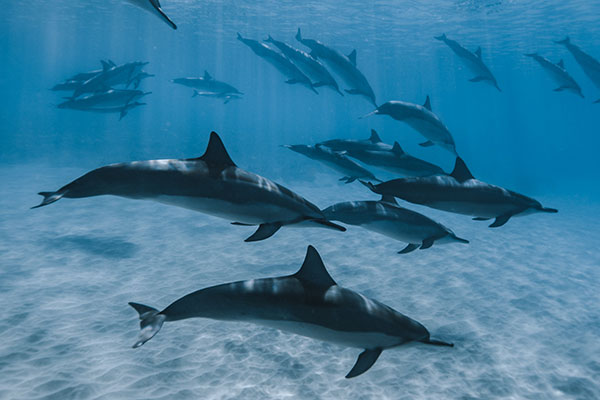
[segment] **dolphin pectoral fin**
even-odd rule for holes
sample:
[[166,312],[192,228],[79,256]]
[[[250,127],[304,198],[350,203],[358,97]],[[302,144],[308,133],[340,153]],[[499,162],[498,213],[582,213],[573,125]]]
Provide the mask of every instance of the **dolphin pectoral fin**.
[[343,232],[347,231],[346,230],[346,228],[340,225],[339,225],[327,220],[313,219],[315,220],[310,220],[313,222],[323,226],[324,227],[335,230]]
[[471,82],[479,82],[487,79],[486,77],[482,76],[477,76],[471,79],[468,80]]
[[31,207],[31,209],[33,209],[45,206],[50,204],[59,200],[63,197],[66,192],[65,193],[51,192],[39,192],[38,194],[43,196],[44,198],[40,204],[36,206]]
[[542,212],[553,213],[558,213],[558,210],[553,208],[542,207],[541,210]]
[[434,146],[434,143],[432,141],[428,140],[428,141],[421,143],[419,143],[420,146],[425,147],[429,147]]
[[509,214],[507,215],[503,215],[496,217],[495,221],[490,225],[488,226],[492,228],[503,226],[509,219],[510,219],[513,214]]
[[260,224],[258,229],[249,237],[244,242],[251,242],[258,241],[266,239],[270,237],[274,234],[280,229],[282,225],[279,221],[275,223],[268,223]]
[[429,238],[424,239],[420,248],[421,250],[430,248],[434,243],[435,238],[431,237]]
[[150,2],[155,9],[161,19],[171,27],[172,29],[177,30],[177,26],[176,25],[166,14],[162,9],[160,4],[158,0],[150,0]]
[[151,307],[136,303],[131,302],[127,303],[138,312],[140,321],[140,332],[138,336],[138,339],[132,348],[137,348],[141,346],[149,340],[159,332],[166,318],[165,314],[160,314],[159,311]]
[[241,226],[254,226],[253,224],[249,224],[240,222],[231,222],[232,225]]
[[454,345],[455,344],[442,341],[430,339],[420,341],[423,342],[421,343],[433,345],[440,346],[454,347]]
[[411,252],[417,249],[419,246],[418,244],[414,244],[410,243],[404,249],[400,251],[398,251],[398,254],[406,254]]
[[359,356],[355,364],[349,373],[344,378],[352,378],[358,376],[362,374],[371,368],[374,363],[376,362],[382,351],[381,347],[376,349],[365,349]]

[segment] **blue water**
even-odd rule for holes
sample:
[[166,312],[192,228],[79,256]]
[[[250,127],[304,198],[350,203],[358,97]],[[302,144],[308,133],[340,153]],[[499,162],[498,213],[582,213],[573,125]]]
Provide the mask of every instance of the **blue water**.
[[[600,398],[600,320],[599,191],[600,105],[592,103],[600,93],[565,48],[553,42],[568,36],[582,49],[600,60],[600,3],[587,1],[497,1],[372,2],[212,1],[163,0],[163,9],[180,27],[176,32],[150,13],[121,1],[3,1],[0,17],[0,180],[3,194],[0,198],[0,399],[342,398],[439,398],[589,399]],[[91,169],[114,162],[150,159],[197,157],[204,152],[210,130],[218,131],[237,166],[280,182],[323,208],[339,201],[375,199],[374,195],[358,183],[342,185],[336,172],[279,146],[342,138],[364,139],[375,128],[387,144],[397,140],[407,152],[451,170],[455,159],[442,148],[417,146],[424,139],[410,127],[383,116],[357,119],[374,108],[364,97],[340,95],[321,87],[319,96],[298,85],[287,85],[277,71],[236,40],[236,33],[261,41],[269,35],[301,48],[293,37],[300,26],[306,38],[315,38],[347,54],[357,49],[357,64],[375,91],[378,103],[398,99],[421,104],[429,94],[434,111],[452,131],[459,152],[477,178],[532,196],[560,212],[515,218],[497,230],[463,216],[410,205],[471,241],[470,245],[444,245],[402,256],[396,254],[405,244],[353,226],[344,234],[320,229],[283,229],[265,242],[242,243],[253,229],[229,226],[228,221],[161,204],[110,197],[66,200],[39,210],[28,210],[40,201],[37,191],[54,190]],[[130,349],[138,333],[138,318],[126,302],[139,301],[162,308],[190,291],[225,282],[289,274],[299,269],[307,244],[316,246],[337,283],[376,299],[423,323],[434,335],[456,343],[453,349],[413,345],[385,351],[370,371],[352,381],[343,379],[358,355],[358,351],[254,325],[195,319],[168,325],[142,349]],[[73,74],[99,68],[101,58],[117,62],[150,61],[144,70],[157,75],[142,82],[146,104],[123,117],[55,108],[68,93],[47,90]],[[219,99],[191,98],[192,90],[169,82],[172,78],[203,75],[204,70],[244,92],[244,98],[225,105]],[[503,91],[467,80],[473,76],[447,46],[432,37],[445,33],[472,51],[481,45],[483,57]],[[556,86],[526,54],[535,51],[555,62],[563,57],[566,68],[582,88],[585,98],[551,91]],[[394,176],[372,169],[386,179]]]

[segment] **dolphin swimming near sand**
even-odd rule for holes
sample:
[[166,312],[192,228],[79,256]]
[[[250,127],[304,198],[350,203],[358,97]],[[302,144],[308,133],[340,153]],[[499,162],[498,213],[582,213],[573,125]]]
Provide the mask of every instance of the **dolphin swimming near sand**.
[[177,78],[170,81],[174,83],[192,88],[197,90],[199,94],[207,93],[211,93],[225,95],[229,94],[238,95],[242,95],[244,94],[228,83],[216,80],[206,71],[204,71],[204,76],[197,78],[187,77],[189,78]]
[[270,237],[282,227],[287,225],[323,227],[345,232],[345,228],[327,221],[318,207],[290,190],[266,178],[238,168],[229,156],[218,134],[212,131],[206,151],[201,157],[189,159],[173,159],[140,161],[108,165],[91,171],[54,192],[40,192],[44,199],[36,208],[48,205],[62,198],[81,198],[104,195],[112,195],[134,199],[145,199],[185,208],[230,220],[234,225],[259,225],[258,230],[245,241],[258,241]]
[[409,202],[422,205],[441,210],[466,215],[475,216],[474,220],[483,220],[496,219],[489,227],[499,227],[505,224],[511,217],[526,215],[537,212],[556,213],[556,209],[543,207],[538,201],[518,193],[493,185],[475,179],[461,158],[457,157],[454,171],[449,175],[442,175],[430,177],[405,178],[393,180],[374,185],[369,182],[361,182],[377,194],[397,197]]
[[580,87],[577,83],[566,70],[562,59],[556,64],[536,53],[525,54],[524,55],[532,58],[539,63],[547,74],[554,80],[558,87],[553,90],[557,92],[566,90],[576,94],[583,98],[583,95]]
[[336,50],[326,46],[322,43],[313,39],[306,39],[302,37],[300,28],[299,27],[295,38],[303,44],[311,49],[310,56],[323,60],[333,71],[339,75],[350,88],[345,90],[348,94],[355,95],[361,95],[369,99],[374,106],[377,107],[375,94],[364,75],[358,69],[356,65],[356,49],[346,56]]
[[176,30],[177,28],[176,24],[170,19],[162,9],[159,0],[125,0],[130,3],[135,5],[153,14],[158,17],[166,23],[173,29]]
[[320,256],[314,247],[309,246],[302,267],[295,274],[280,277],[242,281],[223,284],[202,289],[180,298],[161,311],[138,303],[128,303],[139,313],[140,332],[134,348],[140,347],[157,334],[165,322],[172,322],[192,318],[207,318],[224,321],[237,321],[257,324],[344,346],[364,349],[346,378],[359,376],[371,368],[383,350],[393,348],[409,342],[413,342],[452,347],[453,344],[431,339],[428,330],[420,323],[375,300],[370,299],[354,291],[338,286],[326,269]]
[[309,78],[295,65],[286,57],[262,43],[258,41],[244,38],[238,32],[237,36],[238,40],[245,44],[257,55],[268,62],[289,79],[285,82],[289,84],[300,84],[308,88],[317,94],[318,94]]
[[377,109],[361,118],[367,117],[371,115],[388,115],[396,120],[404,122],[416,130],[428,140],[420,145],[426,147],[437,145],[457,155],[455,143],[451,133],[438,116],[432,112],[432,110],[429,96],[428,95],[425,102],[422,106],[417,104],[400,101],[390,101],[381,105]]
[[113,86],[123,84],[128,86],[137,79],[138,79],[143,67],[149,63],[147,62],[133,62],[120,65],[116,65],[103,62],[103,71],[84,82],[74,90],[73,99],[85,93],[91,93],[109,90]]
[[286,145],[282,146],[315,160],[319,161],[344,175],[340,180],[346,183],[350,183],[360,178],[369,177],[368,179],[378,180],[372,173],[341,153],[335,152],[325,147],[320,146],[300,145]]
[[[570,39],[568,36],[564,40],[556,41],[555,43],[564,45],[571,53],[584,72],[597,88],[600,89],[600,61],[597,60],[590,55],[581,50],[579,47],[571,43]],[[600,103],[600,99],[593,102],[596,103]]]
[[112,89],[107,91],[83,97],[68,100],[58,105],[59,109],[69,109],[101,113],[113,113],[120,112],[120,120],[126,115],[129,110],[138,106],[146,104],[136,101],[152,92],[143,92],[139,90],[120,90]]
[[436,165],[412,156],[405,152],[397,142],[392,146],[383,142],[375,130],[371,130],[371,135],[369,139],[363,140],[333,139],[318,144],[329,147],[334,151],[339,152],[345,151],[347,155],[369,165],[374,166],[387,171],[408,176],[427,176],[446,173],[441,168]]
[[409,244],[397,254],[405,254],[413,251],[418,248],[427,249],[435,243],[470,243],[466,240],[458,237],[452,231],[441,224],[417,212],[398,206],[393,196],[385,195],[378,201],[354,201],[338,203],[323,210],[324,215],[330,220],[363,227],[363,228]]
[[494,76],[489,69],[483,62],[481,55],[481,47],[478,47],[475,52],[471,52],[457,42],[447,38],[445,34],[440,35],[442,36],[436,36],[435,39],[442,41],[460,58],[468,69],[475,74],[475,77],[471,78],[469,82],[478,82],[482,81],[494,87],[499,91],[501,91]]
[[336,81],[323,64],[305,52],[295,48],[284,42],[278,41],[274,39],[269,35],[265,42],[270,43],[277,47],[280,51],[309,77],[312,81],[314,87],[329,86],[338,93],[343,96]]

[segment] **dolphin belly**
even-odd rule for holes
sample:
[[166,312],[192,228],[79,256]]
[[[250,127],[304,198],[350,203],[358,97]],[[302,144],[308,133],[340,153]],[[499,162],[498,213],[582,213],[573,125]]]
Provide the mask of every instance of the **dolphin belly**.
[[518,207],[510,203],[491,203],[467,201],[435,200],[437,201],[426,202],[422,204],[437,209],[465,215],[489,218],[494,218],[501,215],[510,214],[514,213]]
[[447,234],[438,227],[415,224],[411,224],[400,220],[376,220],[359,225],[364,228],[403,242],[410,243],[422,243],[424,239]]

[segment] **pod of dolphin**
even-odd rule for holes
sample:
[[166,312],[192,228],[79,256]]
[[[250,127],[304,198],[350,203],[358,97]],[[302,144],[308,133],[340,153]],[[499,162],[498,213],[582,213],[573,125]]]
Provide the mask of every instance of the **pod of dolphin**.
[[[310,54],[268,36],[264,43],[238,35],[238,39],[284,75],[288,84],[301,84],[317,94],[317,88],[328,87],[338,93],[363,96],[376,107],[369,115],[387,115],[412,127],[426,139],[420,146],[441,146],[456,158],[454,170],[447,175],[440,167],[407,154],[396,141],[393,145],[384,143],[375,131],[365,140],[333,139],[310,145],[285,145],[289,149],[322,163],[342,174],[341,180],[350,183],[357,180],[382,198],[376,201],[346,201],[321,209],[298,194],[267,178],[239,168],[230,157],[219,135],[212,131],[205,153],[198,158],[137,161],[108,165],[91,171],[53,192],[40,192],[44,199],[36,208],[51,204],[63,198],[81,198],[105,195],[160,202],[223,218],[238,226],[257,226],[256,231],[244,240],[250,242],[268,239],[283,227],[318,227],[342,232],[347,229],[335,222],[358,226],[406,243],[400,255],[444,243],[470,243],[448,228],[424,215],[400,206],[397,199],[449,212],[472,216],[474,220],[493,220],[489,227],[501,227],[511,218],[537,212],[556,213],[555,209],[544,207],[533,198],[475,179],[458,153],[450,130],[432,110],[429,95],[423,105],[399,101],[389,101],[378,106],[374,92],[365,77],[356,67],[356,50],[346,56],[316,40],[303,38],[299,28],[295,39],[312,50]],[[303,264],[294,275],[228,283],[199,290],[180,298],[161,311],[139,303],[128,303],[139,313],[140,331],[134,348],[140,347],[158,333],[164,323],[198,317],[229,321],[245,321],[363,350],[346,378],[355,377],[367,371],[384,350],[412,342],[452,347],[451,343],[432,339],[423,325],[383,304],[337,285],[314,247],[309,245]],[[137,100],[148,93],[127,89],[133,83],[136,89],[142,79],[151,76],[140,69],[147,63],[134,62],[121,65],[103,61],[103,69],[77,74],[52,89],[73,91],[73,96],[58,107],[97,112],[119,112],[122,118],[130,109],[142,105]],[[206,70],[203,77],[175,79],[171,82],[195,89],[193,95],[220,98],[226,103],[244,94],[228,83],[215,80]],[[486,83],[501,91],[493,74],[483,62],[480,48],[471,52],[444,34],[435,38],[447,44],[475,76],[469,81]],[[580,87],[567,72],[562,60],[556,64],[535,53],[525,54],[537,61],[558,85],[555,91],[569,91],[583,97]],[[591,80],[600,88],[600,63],[571,43],[569,37],[556,43],[566,46]],[[128,0],[156,15],[173,28],[178,29],[162,9],[158,0]],[[353,159],[404,177],[383,182]],[[342,91],[328,67],[349,87]],[[114,85],[125,85],[125,89],[113,89]]]

